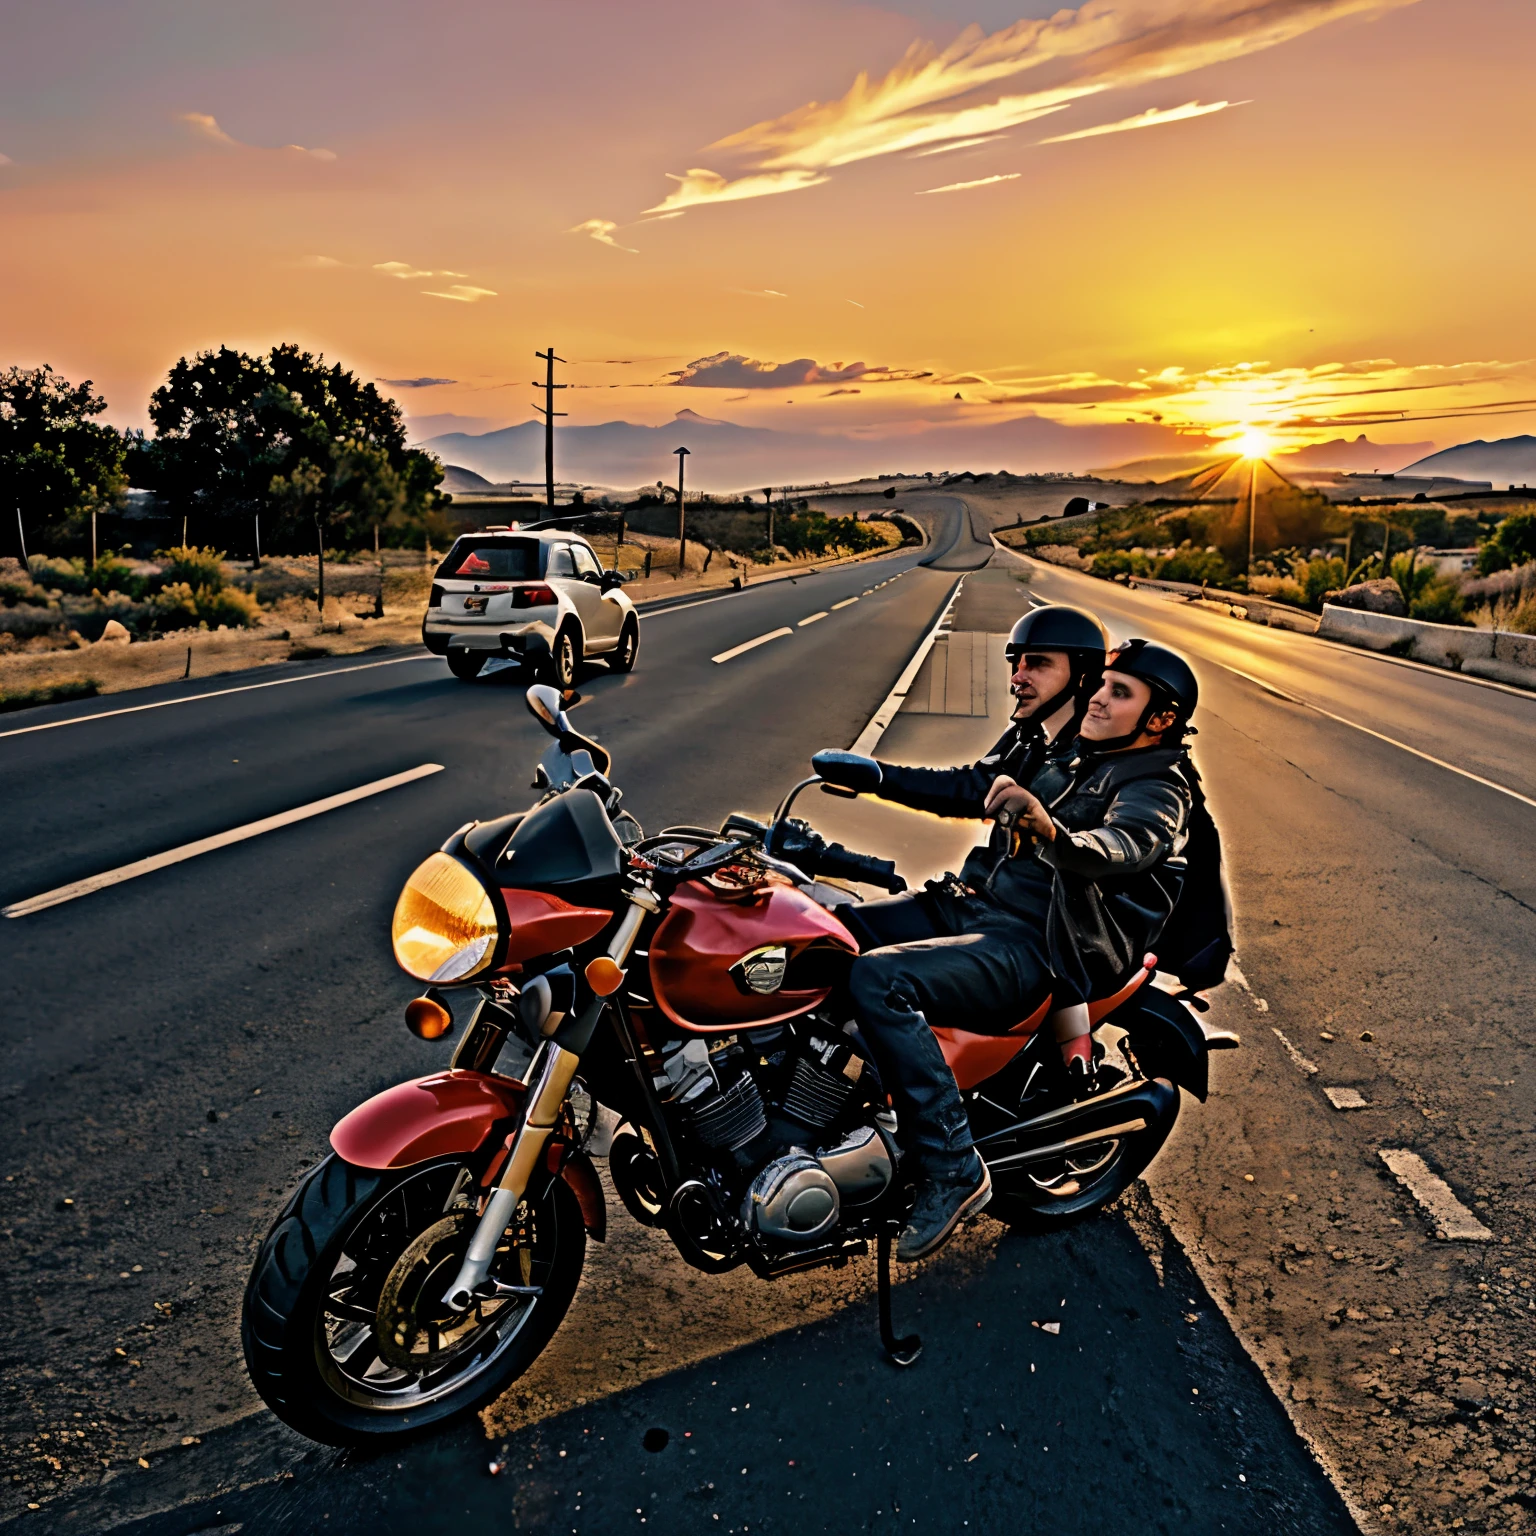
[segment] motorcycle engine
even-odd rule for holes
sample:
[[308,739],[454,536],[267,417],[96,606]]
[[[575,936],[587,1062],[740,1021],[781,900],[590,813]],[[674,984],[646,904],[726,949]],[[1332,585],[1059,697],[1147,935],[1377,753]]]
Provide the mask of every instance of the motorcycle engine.
[[882,1195],[896,1174],[889,1129],[878,1122],[883,1109],[870,1094],[874,1074],[840,1031],[823,1022],[803,1021],[741,1035],[689,1040],[666,1055],[666,1077],[656,1082],[674,1108],[680,1128],[706,1158],[728,1206],[736,1206],[744,1227],[772,1246],[803,1245],[828,1237],[845,1212],[870,1204]]

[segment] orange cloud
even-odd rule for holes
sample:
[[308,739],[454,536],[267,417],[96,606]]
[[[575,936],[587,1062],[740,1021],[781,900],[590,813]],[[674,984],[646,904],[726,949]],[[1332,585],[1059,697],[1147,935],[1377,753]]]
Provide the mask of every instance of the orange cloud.
[[953,183],[920,191],[915,195],[929,195],[977,188],[1019,178],[1021,173],[998,174],[975,180]]
[[[732,180],[713,170],[696,169],[672,178],[680,184],[652,213],[792,191],[819,184],[836,167],[901,151],[928,150],[988,138],[1102,92],[1169,78],[1270,48],[1347,17],[1380,15],[1418,0],[1106,0],[1087,0],[1078,10],[1061,10],[1048,18],[1023,20],[989,35],[973,24],[946,48],[915,42],[898,64],[877,81],[861,73],[843,96],[831,102],[813,102],[719,139],[712,148],[745,159],[748,173]],[[1060,78],[1023,94],[1002,94],[989,101],[976,96],[1031,71],[1050,71]]]
[[595,218],[585,220],[566,232],[572,234],[583,234],[614,249],[634,254],[639,254],[636,249],[620,245],[613,237],[615,231],[619,226],[615,221]]
[[[247,149],[260,147],[247,145],[236,139],[224,130],[212,114],[194,112],[177,113],[176,118],[195,136],[209,142],[225,147]],[[322,148],[311,149],[298,144],[282,145],[282,152],[295,153],[320,162],[334,162],[338,157],[334,151]]]
[[1224,101],[1205,104],[1193,101],[1172,109],[1150,109],[1122,120],[1040,140],[1041,145],[1062,143],[1193,119],[1249,103],[1245,101],[1234,102]]

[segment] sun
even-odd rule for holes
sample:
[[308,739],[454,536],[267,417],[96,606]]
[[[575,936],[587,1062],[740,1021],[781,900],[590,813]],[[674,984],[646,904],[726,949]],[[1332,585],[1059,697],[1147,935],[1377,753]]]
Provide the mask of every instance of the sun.
[[1274,448],[1273,440],[1266,434],[1258,430],[1250,428],[1244,430],[1241,435],[1224,445],[1228,449],[1247,459],[1264,459],[1272,453]]

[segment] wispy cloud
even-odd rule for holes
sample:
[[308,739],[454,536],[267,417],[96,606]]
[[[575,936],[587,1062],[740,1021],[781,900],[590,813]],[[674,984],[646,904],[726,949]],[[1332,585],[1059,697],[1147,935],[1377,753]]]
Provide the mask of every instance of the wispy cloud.
[[848,304],[865,310],[866,306],[858,301],[847,299],[844,301]]
[[765,362],[737,354],[722,352],[695,361],[666,376],[670,384],[699,387],[762,390],[821,384],[905,382],[932,377],[930,372],[868,365],[862,362],[824,365],[808,357],[781,363]]
[[567,233],[586,236],[611,248],[633,254],[639,254],[635,248],[622,245],[614,238],[614,232],[619,226],[615,221],[596,218],[586,220],[571,228]]
[[842,395],[857,395],[861,394],[861,390],[856,387],[841,387],[827,392],[822,398],[830,398]]
[[436,276],[432,270],[420,269],[409,263],[394,260],[374,264],[374,270],[387,276],[402,280],[410,280]]
[[766,297],[778,299],[786,299],[790,296],[783,292],[769,288],[753,289],[729,288],[727,292],[744,296],[759,297]]
[[498,296],[497,292],[486,288],[463,284],[455,284],[445,291],[423,291],[424,295],[465,303],[474,303],[484,299]]
[[989,135],[958,140],[933,146],[915,151],[913,158],[922,158],[1002,141],[1006,136],[1002,134]]
[[1150,109],[1121,120],[1040,140],[1040,144],[1057,144],[1188,120],[1223,111],[1229,107],[1250,104],[1246,101],[1231,102],[1224,100],[1206,104],[1192,101],[1171,109]]
[[689,208],[708,204],[729,202],[800,190],[817,185],[829,179],[824,173],[811,170],[791,170],[748,176],[732,181],[712,170],[694,168],[681,175],[667,174],[678,185],[661,203],[644,211],[650,215],[663,216],[682,212]]
[[11,166],[15,164],[14,160],[10,157],[0,153],[0,168]]
[[[261,150],[261,146],[248,145],[230,135],[211,114],[195,112],[176,113],[176,118],[193,136],[224,147]],[[323,148],[310,148],[297,144],[288,144],[273,152],[295,154],[320,162],[334,162],[338,157],[334,151]]]
[[297,263],[300,267],[312,270],[322,270],[339,269],[349,265],[338,259],[324,255],[312,254],[304,257]]
[[[719,139],[711,148],[741,161],[743,174],[732,177],[701,167],[671,178],[679,184],[651,214],[792,191],[819,184],[837,167],[898,152],[937,148],[991,137],[1100,93],[1178,76],[1277,46],[1344,18],[1380,16],[1416,0],[1101,0],[1089,0],[1079,8],[1018,22],[990,35],[973,25],[945,48],[915,42],[897,65],[877,80],[861,73],[842,97],[829,102],[813,102]],[[1002,93],[1001,84],[1034,72],[1039,85],[1023,94]]]
[[953,183],[938,187],[923,190],[914,195],[931,195],[937,193],[945,193],[982,187],[1019,178],[1022,173],[1005,173],[974,180]]
[[382,377],[379,382],[398,388],[415,389],[456,384],[456,379],[443,377],[421,376],[422,377],[394,379]]

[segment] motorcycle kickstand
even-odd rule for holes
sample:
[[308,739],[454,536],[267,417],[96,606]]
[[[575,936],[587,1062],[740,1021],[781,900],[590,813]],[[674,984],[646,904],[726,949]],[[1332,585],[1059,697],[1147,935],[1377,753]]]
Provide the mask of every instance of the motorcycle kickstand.
[[895,1334],[892,1321],[891,1292],[891,1233],[881,1229],[877,1242],[877,1287],[879,1324],[882,1345],[890,1362],[899,1367],[907,1367],[916,1363],[922,1351],[922,1341],[919,1335],[913,1334],[898,1338]]

